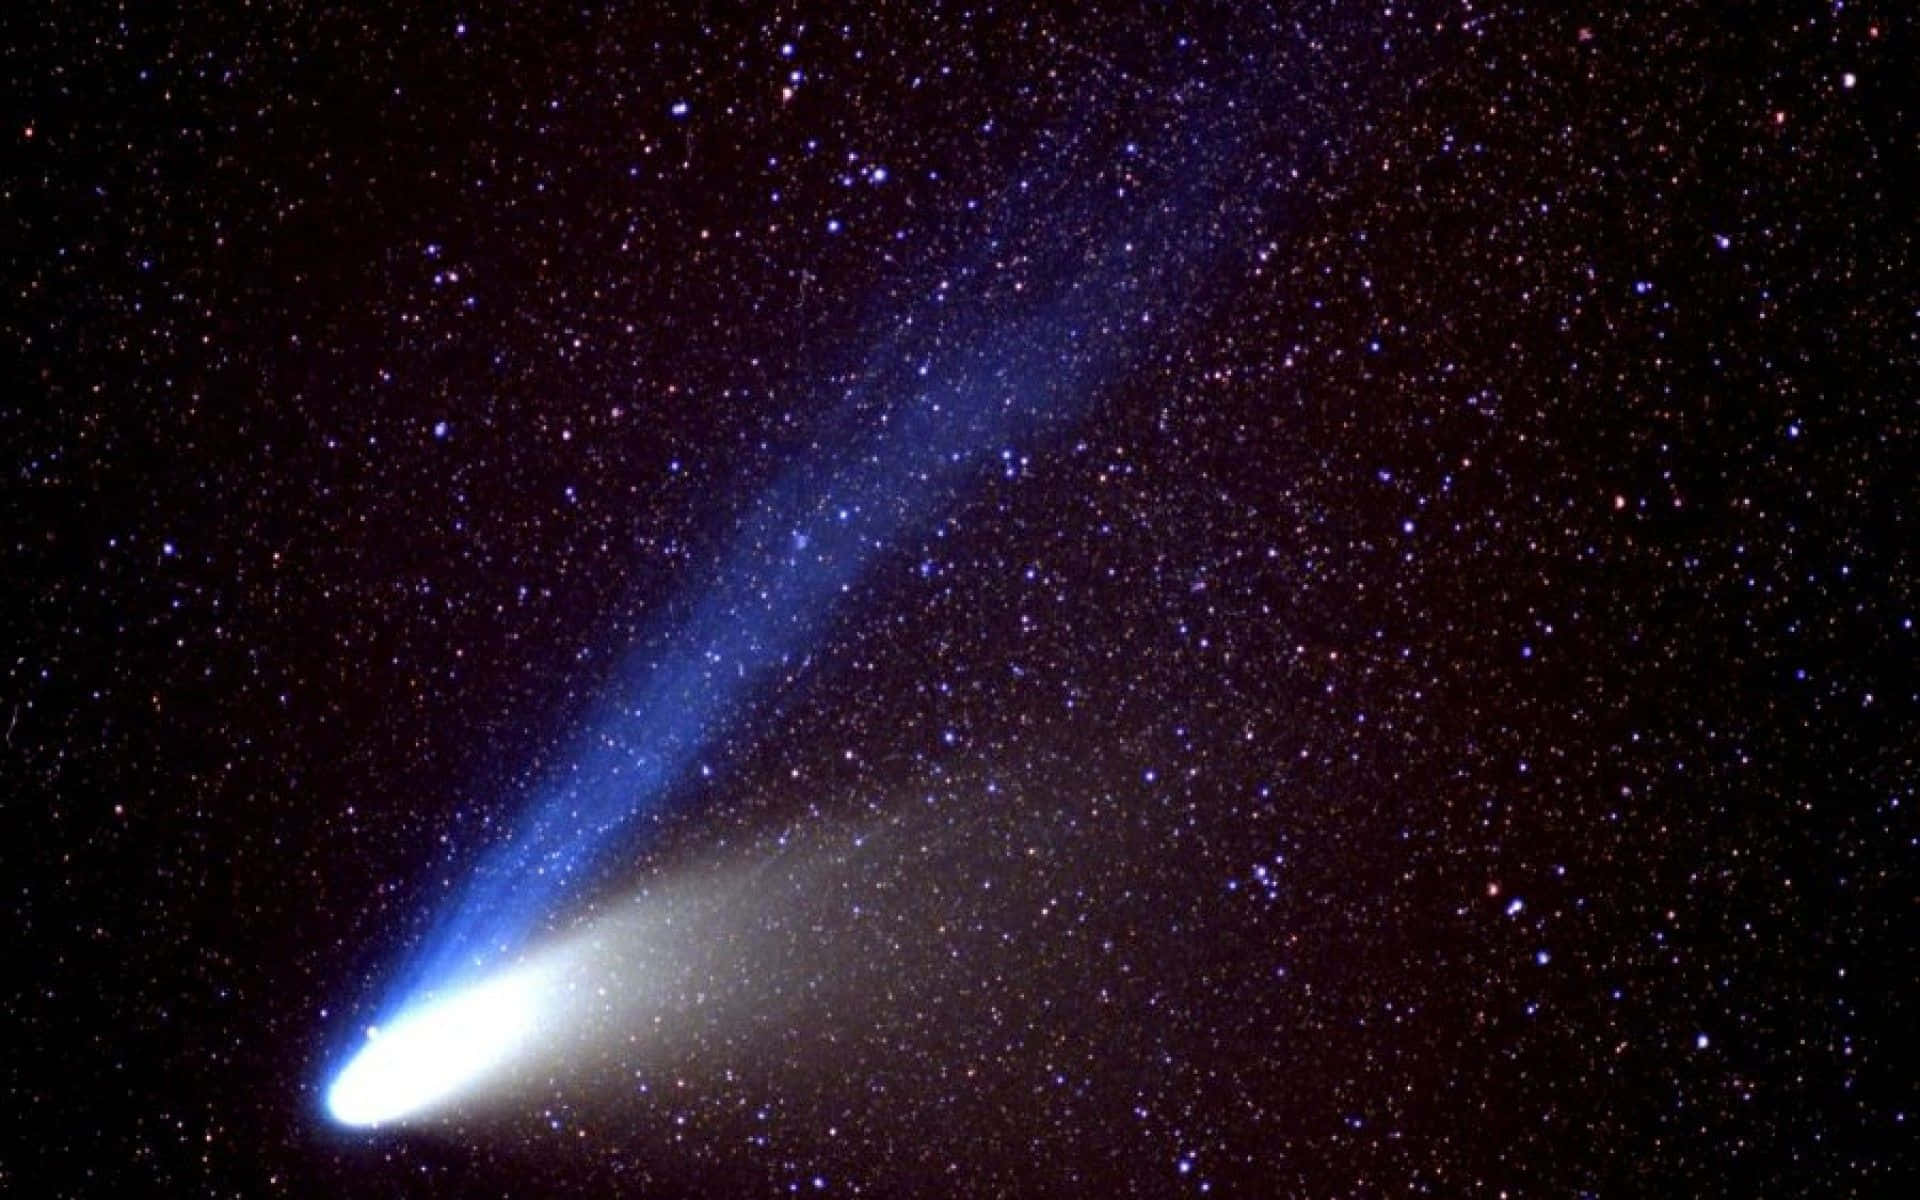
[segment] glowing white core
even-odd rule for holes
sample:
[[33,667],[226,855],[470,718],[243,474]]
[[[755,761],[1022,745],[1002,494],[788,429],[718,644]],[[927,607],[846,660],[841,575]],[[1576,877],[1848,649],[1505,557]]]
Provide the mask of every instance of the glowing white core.
[[326,1105],[335,1120],[350,1126],[374,1126],[416,1114],[472,1085],[522,1047],[538,1029],[544,991],[540,973],[523,969],[483,982],[408,1011],[387,1028],[368,1030],[368,1041],[339,1074],[327,1092]]

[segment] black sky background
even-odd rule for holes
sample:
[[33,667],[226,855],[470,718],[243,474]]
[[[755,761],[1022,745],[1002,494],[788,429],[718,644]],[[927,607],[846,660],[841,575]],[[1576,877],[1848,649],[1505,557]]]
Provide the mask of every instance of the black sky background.
[[[6,255],[4,857],[13,910],[0,1182],[22,1194],[786,1194],[1247,1194],[1896,1194],[1911,1175],[1914,779],[1914,376],[1911,37],[1896,6],[1534,8],[1424,3],[1223,8],[778,5],[761,9],[53,6],[5,14]],[[972,326],[991,330],[1061,278],[1032,245],[1093,246],[1142,221],[1185,290],[1073,426],[1031,441],[873,567],[814,650],[627,849],[609,892],[856,825],[892,833],[755,921],[765,941],[822,978],[791,1020],[715,1021],[643,1067],[660,1086],[624,1097],[561,1081],[535,1110],[375,1136],[328,1129],[317,1096],[352,1014],[581,721],[623,651],[710,572],[769,481],[845,436],[833,414],[932,288],[961,269]],[[1195,169],[1235,181],[1194,206],[1155,208]]]

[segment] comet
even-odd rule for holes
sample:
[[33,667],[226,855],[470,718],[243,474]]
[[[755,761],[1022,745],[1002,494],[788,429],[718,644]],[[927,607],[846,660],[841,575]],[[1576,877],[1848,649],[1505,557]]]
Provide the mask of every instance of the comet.
[[[372,1034],[353,1046],[324,1092],[327,1114],[348,1127],[378,1126],[437,1108],[523,1055],[555,1017],[540,977],[508,967],[586,891],[607,886],[642,817],[672,805],[774,698],[817,667],[821,646],[879,563],[912,571],[911,547],[985,478],[1019,476],[1031,449],[1075,427],[1104,388],[1123,378],[1200,307],[1202,280],[1228,239],[1232,176],[1219,121],[1199,140],[1177,120],[1159,134],[1169,178],[1157,192],[1115,187],[1105,173],[1043,162],[998,202],[999,216],[976,252],[929,275],[924,290],[895,304],[853,369],[835,372],[819,396],[812,446],[738,512],[727,547],[672,600],[656,608],[589,710],[497,840],[481,849],[444,907],[425,921],[387,987]],[[1116,143],[1111,162],[1128,157],[1132,143]]]

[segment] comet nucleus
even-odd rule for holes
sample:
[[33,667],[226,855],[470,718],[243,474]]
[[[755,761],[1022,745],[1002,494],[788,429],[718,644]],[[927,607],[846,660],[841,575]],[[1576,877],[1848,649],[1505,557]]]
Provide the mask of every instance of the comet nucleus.
[[525,1048],[541,1028],[543,1010],[549,1007],[544,971],[520,967],[440,997],[429,998],[384,1028],[370,1028],[364,1044],[335,1078],[326,1095],[327,1110],[336,1121],[349,1126],[375,1126],[419,1115],[475,1086]]

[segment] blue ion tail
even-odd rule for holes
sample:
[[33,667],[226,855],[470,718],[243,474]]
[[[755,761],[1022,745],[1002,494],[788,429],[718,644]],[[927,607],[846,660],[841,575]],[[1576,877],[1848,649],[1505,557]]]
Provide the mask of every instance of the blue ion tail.
[[[1199,301],[1197,280],[1215,263],[1230,230],[1227,173],[1217,128],[1203,145],[1175,122],[1152,157],[1170,177],[1157,200],[1119,200],[1105,175],[1013,190],[980,258],[930,280],[921,300],[891,318],[853,387],[831,401],[838,414],[817,452],[796,463],[747,509],[719,566],[622,664],[562,764],[536,785],[512,831],[486,850],[394,980],[378,1031],[359,1046],[326,1090],[328,1114],[345,1125],[374,1125],[431,1107],[532,1034],[538,987],[505,969],[538,929],[601,872],[611,851],[628,846],[635,819],[662,806],[720,738],[739,729],[774,680],[805,662],[844,598],[880,558],[895,553],[988,471],[1011,470],[1035,440],[1070,429],[1106,387]],[[1031,265],[1017,282],[998,269],[1011,256]]]

